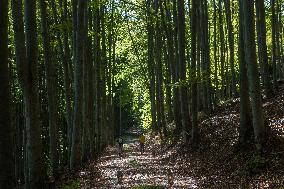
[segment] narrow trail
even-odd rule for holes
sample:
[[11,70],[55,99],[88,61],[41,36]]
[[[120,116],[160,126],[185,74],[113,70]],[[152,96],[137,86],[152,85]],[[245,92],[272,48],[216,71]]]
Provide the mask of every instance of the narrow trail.
[[[145,154],[140,154],[139,147],[137,130],[133,129],[124,136],[124,149],[123,156],[119,158],[116,147],[109,147],[96,162],[94,162],[80,172],[80,176],[81,188],[131,188],[142,185],[153,186],[159,186],[162,188],[197,188],[194,180],[190,176],[186,176],[183,171],[180,171],[178,165],[171,165],[167,160],[167,155],[155,155],[155,144],[153,139],[147,139],[145,147]],[[117,171],[121,171],[123,175],[122,183],[118,183],[117,175]],[[171,181],[169,181],[168,170],[170,170],[173,174]],[[172,185],[168,183],[172,181]]]

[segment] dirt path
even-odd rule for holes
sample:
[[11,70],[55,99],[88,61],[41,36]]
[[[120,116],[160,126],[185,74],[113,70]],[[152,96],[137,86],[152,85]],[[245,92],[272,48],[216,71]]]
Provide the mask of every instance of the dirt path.
[[[145,153],[141,154],[139,151],[139,145],[136,133],[131,132],[124,136],[125,141],[124,148],[124,152],[122,157],[117,156],[117,147],[109,147],[98,160],[85,169],[80,172],[80,178],[81,188],[132,188],[135,186],[147,185],[154,186],[161,186],[161,188],[195,188],[197,187],[193,179],[184,175],[183,171],[180,172],[179,167],[175,167],[175,165],[170,165],[166,159],[166,155],[162,156],[156,155],[152,152],[155,148],[155,144],[151,142],[146,143]],[[123,175],[122,183],[118,185],[117,172],[122,171]],[[168,169],[173,173],[172,186],[169,187]]]

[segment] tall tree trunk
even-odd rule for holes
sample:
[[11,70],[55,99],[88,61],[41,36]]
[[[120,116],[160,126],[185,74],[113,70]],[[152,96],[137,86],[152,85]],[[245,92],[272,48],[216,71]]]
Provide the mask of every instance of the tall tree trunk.
[[223,22],[222,5],[222,0],[219,0],[218,15],[219,13],[219,26],[220,44],[220,55],[221,61],[220,59],[221,67],[221,97],[224,98],[226,94],[225,91],[225,77],[224,73],[225,55],[225,48],[224,37]]
[[101,25],[102,31],[101,35],[102,37],[102,46],[101,63],[101,86],[100,84],[101,90],[101,121],[103,130],[102,133],[102,146],[103,148],[108,145],[107,143],[108,141],[106,140],[107,138],[108,125],[106,125],[106,106],[107,108],[106,99],[106,70],[107,62],[106,40],[105,21],[105,12],[106,10],[105,5],[101,5]]
[[43,42],[44,51],[45,65],[46,74],[47,90],[48,102],[49,132],[50,146],[49,144],[50,150],[50,155],[52,171],[53,176],[58,177],[59,159],[59,139],[58,116],[58,112],[57,85],[56,81],[57,75],[54,59],[53,59],[51,50],[50,41],[49,31],[47,19],[48,18],[47,11],[46,3],[44,0],[40,0],[41,22],[41,26]]
[[0,188],[15,188],[14,169],[14,157],[13,150],[14,146],[13,141],[13,130],[11,122],[10,111],[10,94],[11,90],[10,89],[9,79],[8,58],[8,0],[1,0],[0,3],[0,89],[1,87],[0,94],[0,138],[0,168],[1,166],[0,173]]
[[217,15],[216,0],[213,0],[214,4],[213,7],[214,5],[214,11],[213,15],[214,19],[214,76],[215,92],[215,98],[214,103],[216,107],[217,100],[218,102],[219,94],[219,89],[218,84],[219,86],[218,77],[218,58],[217,53],[218,55],[217,40]]
[[82,108],[83,86],[83,76],[84,54],[84,13],[86,3],[85,0],[78,0],[78,5],[77,28],[76,37],[77,35],[76,42],[76,58],[74,83],[75,90],[74,113],[73,128],[72,143],[71,156],[71,160],[70,165],[71,169],[75,169],[79,167],[81,165],[82,147],[82,143],[81,139],[82,135]]
[[[25,39],[24,27],[23,14],[23,7],[22,0],[12,0],[11,6],[12,8],[13,25],[14,33],[14,38],[15,52],[16,58],[17,72],[22,91],[24,92],[23,96],[24,96],[26,92],[27,74],[26,70],[27,71],[26,67],[27,65]],[[27,188],[29,183],[28,179],[29,177],[27,165],[27,147],[26,143],[27,139],[26,132],[26,126],[27,125],[23,124],[25,128],[23,128],[23,160],[24,178]],[[25,113],[25,105],[23,101],[23,107]],[[26,122],[25,118],[23,118],[25,122]],[[22,116],[25,117],[25,115]]]
[[242,0],[243,5],[244,17],[244,38],[246,42],[245,45],[245,57],[247,64],[248,70],[249,92],[250,90],[251,105],[252,109],[254,133],[257,150],[262,151],[263,148],[266,142],[266,130],[264,124],[262,105],[260,85],[256,56],[255,34],[255,30],[254,25],[255,27],[254,12],[254,2],[252,1]]
[[277,18],[275,10],[276,8],[276,0],[271,0],[271,16],[272,40],[272,69],[273,83],[274,89],[278,90],[277,89]]
[[262,76],[264,84],[265,92],[265,93],[267,97],[271,97],[273,93],[271,85],[269,74],[267,49],[266,36],[266,22],[265,15],[264,0],[256,0],[256,13],[257,17],[258,35],[258,48],[259,46],[258,56],[260,64],[263,70],[261,70],[262,72]]
[[[167,36],[167,44],[169,60],[172,72],[173,83],[179,82],[178,81],[178,72],[176,64],[177,64],[174,51],[175,51],[174,42],[174,37],[172,20],[172,16],[168,6],[169,6],[169,0],[168,0],[165,7],[166,11],[166,17],[167,31],[169,32],[166,32]],[[173,105],[174,119],[176,127],[176,131],[178,132],[181,130],[182,126],[180,109],[180,105],[179,90],[177,87],[173,87]]]
[[154,36],[153,32],[154,32],[152,15],[151,12],[152,7],[151,6],[152,2],[153,1],[149,0],[147,2],[147,16],[148,14],[147,28],[148,52],[148,58],[147,62],[148,66],[148,72],[150,83],[149,90],[151,106],[151,113],[152,121],[151,125],[154,130],[155,133],[157,130],[157,120],[156,122],[157,114],[156,108],[155,91],[155,83],[154,66],[155,62],[154,61],[154,54],[153,50],[154,46]]
[[[179,0],[177,4],[178,8],[178,33],[179,59],[180,73],[180,77],[181,81],[185,82],[186,80],[186,73],[185,52],[185,27],[184,0]],[[191,126],[189,114],[188,94],[186,85],[185,87],[183,84],[180,88],[181,94],[181,109],[182,113],[183,131],[183,135],[185,142],[189,142],[189,131],[191,130]]]
[[90,62],[90,58],[89,54],[90,50],[89,51],[88,36],[88,22],[89,22],[88,18],[89,18],[88,14],[88,10],[86,7],[84,10],[84,55],[83,76],[83,108],[82,112],[83,124],[82,137],[83,145],[82,143],[83,148],[82,161],[85,162],[89,159],[91,155],[91,150],[90,152],[91,146],[91,126],[92,128],[91,116],[89,112],[90,107],[88,106],[92,106],[89,101],[90,99],[89,70],[92,67],[88,66],[93,62]]
[[251,119],[251,112],[249,94],[249,89],[247,71],[247,65],[245,57],[245,53],[244,24],[242,0],[239,0],[239,41],[238,54],[239,58],[240,76],[240,127],[239,142],[241,146],[246,147],[247,143],[250,142],[251,139],[253,135],[253,129]]
[[101,143],[101,128],[102,130],[101,123],[101,47],[100,49],[101,44],[100,39],[101,39],[100,34],[100,9],[99,5],[101,1],[97,0],[95,1],[94,16],[94,48],[94,53],[95,59],[94,57],[95,75],[95,85],[94,87],[96,92],[95,99],[95,113],[96,141],[96,148],[99,153],[102,150],[100,149]]
[[[63,32],[64,38],[63,46],[64,52],[63,64],[64,80],[65,96],[66,106],[66,110],[67,130],[67,134],[68,154],[68,162],[70,162],[71,153],[72,139],[72,112],[72,86],[71,79],[72,81],[71,75],[73,74],[72,69],[70,50],[68,39],[68,32],[67,28],[64,28]],[[64,5],[64,10],[62,18],[62,22],[67,22],[68,20],[67,0],[64,0],[63,7]]]
[[191,22],[191,74],[192,80],[191,93],[191,97],[192,125],[192,134],[191,139],[193,147],[197,147],[199,140],[198,120],[198,116],[197,97],[197,87],[196,68],[196,50],[197,50],[196,46],[197,36],[196,34],[198,22],[197,13],[199,4],[198,0],[192,0]]
[[25,12],[25,29],[27,52],[27,61],[25,67],[27,75],[24,91],[25,106],[26,122],[27,146],[27,152],[28,156],[27,159],[28,163],[29,181],[29,187],[33,189],[40,188],[44,185],[45,171],[45,166],[43,157],[43,153],[41,137],[41,125],[39,113],[40,111],[38,83],[37,65],[38,61],[38,55],[36,21],[36,0],[25,0]]
[[234,97],[236,96],[236,78],[235,73],[234,56],[234,34],[232,21],[231,6],[230,0],[226,0],[224,1],[225,6],[226,16],[227,25],[228,35],[229,48],[230,52],[230,60],[231,78],[231,91]]

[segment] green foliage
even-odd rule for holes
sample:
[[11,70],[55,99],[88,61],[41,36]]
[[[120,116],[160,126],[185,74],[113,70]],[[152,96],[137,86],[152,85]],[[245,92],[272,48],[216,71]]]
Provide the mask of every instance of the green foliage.
[[148,185],[150,186],[144,185],[140,186],[138,186],[131,188],[134,189],[161,189],[164,187],[160,186],[152,186]]
[[78,179],[70,181],[63,186],[62,189],[79,189],[80,187],[80,181],[81,180]]

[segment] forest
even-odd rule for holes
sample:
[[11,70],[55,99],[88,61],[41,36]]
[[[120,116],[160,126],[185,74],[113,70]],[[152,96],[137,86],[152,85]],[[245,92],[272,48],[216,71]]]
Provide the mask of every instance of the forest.
[[[284,188],[284,21],[284,0],[73,0],[0,0],[0,189],[29,189],[60,188],[65,189],[86,188],[130,188],[134,189],[173,188]],[[121,149],[117,148],[120,137],[123,141]],[[140,145],[145,143],[145,153]]]

